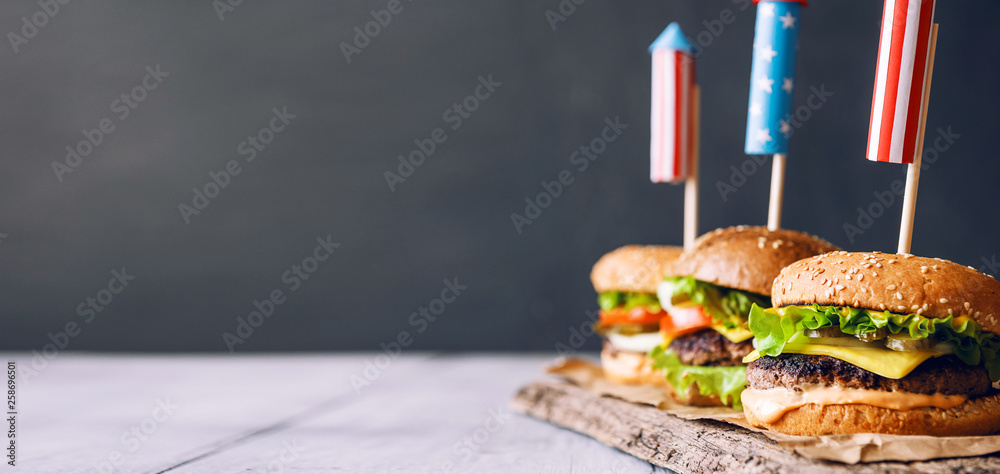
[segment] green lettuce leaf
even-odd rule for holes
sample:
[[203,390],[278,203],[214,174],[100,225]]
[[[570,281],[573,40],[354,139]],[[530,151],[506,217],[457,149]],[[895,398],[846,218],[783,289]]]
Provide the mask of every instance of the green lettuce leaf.
[[598,304],[601,309],[607,311],[615,308],[624,302],[623,293],[617,292],[603,292],[598,295]]
[[737,410],[743,410],[740,396],[746,385],[746,366],[717,367],[713,366],[693,366],[683,365],[677,355],[669,350],[665,350],[662,346],[658,346],[649,352],[649,356],[654,362],[654,369],[663,370],[667,381],[675,390],[679,394],[685,394],[691,384],[697,382],[701,395],[718,395],[720,399],[729,406]]
[[620,307],[626,310],[630,310],[636,307],[643,306],[650,312],[655,313],[659,312],[661,309],[658,298],[655,294],[645,293],[632,293],[611,291],[598,294],[598,304],[601,309],[607,311]]
[[673,286],[672,301],[685,298],[703,307],[715,323],[729,329],[746,326],[747,316],[754,305],[770,307],[770,300],[761,296],[739,290],[722,287],[698,280],[690,276],[665,278],[665,280]]
[[756,347],[760,354],[770,356],[780,355],[790,338],[806,329],[816,329],[838,325],[843,333],[853,335],[873,333],[883,328],[893,334],[903,334],[916,339],[932,337],[938,341],[954,345],[954,355],[969,366],[983,364],[988,371],[990,379],[995,382],[1000,380],[1000,338],[983,331],[980,325],[970,318],[929,318],[916,314],[897,314],[886,311],[880,312],[847,307],[826,307],[815,305],[808,307],[791,306],[779,309],[777,314],[764,311],[760,306],[754,305],[749,314],[749,328],[756,338]]

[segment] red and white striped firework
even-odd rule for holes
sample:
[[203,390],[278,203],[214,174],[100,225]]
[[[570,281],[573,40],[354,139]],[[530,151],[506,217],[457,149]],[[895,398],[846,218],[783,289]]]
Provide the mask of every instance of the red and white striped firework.
[[930,47],[929,43],[936,0],[885,0],[872,108],[867,155],[868,160],[912,164],[916,154],[924,91],[926,84],[926,69]]
[[651,181],[655,183],[684,181],[690,170],[694,136],[694,127],[692,122],[693,94],[695,83],[695,67],[692,48],[676,23],[671,23],[649,48],[652,58],[651,131],[651,164],[650,173]]

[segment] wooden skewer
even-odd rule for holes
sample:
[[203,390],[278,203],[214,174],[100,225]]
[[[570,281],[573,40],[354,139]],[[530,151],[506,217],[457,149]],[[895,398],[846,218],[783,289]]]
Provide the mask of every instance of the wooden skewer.
[[926,70],[926,82],[923,93],[916,155],[912,163],[908,164],[903,206],[898,245],[898,253],[904,254],[910,252],[915,214],[915,210],[920,174],[930,93],[936,49],[938,25],[934,24],[932,28],[930,43],[930,48]]
[[692,122],[692,149],[690,166],[688,176],[685,182],[684,227],[684,233],[683,240],[685,249],[691,249],[697,236],[698,224],[698,180],[700,152],[700,119],[701,95],[700,87],[696,85],[693,87]]
[[769,207],[767,229],[772,230],[780,229],[781,223],[786,161],[788,157],[784,154],[774,154],[773,157]]

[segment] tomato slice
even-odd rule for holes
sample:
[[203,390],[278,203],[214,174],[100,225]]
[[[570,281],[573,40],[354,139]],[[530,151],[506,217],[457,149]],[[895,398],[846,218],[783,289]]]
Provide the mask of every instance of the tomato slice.
[[668,314],[662,310],[654,313],[649,311],[646,307],[639,306],[628,310],[621,308],[617,308],[610,310],[601,310],[599,316],[601,324],[607,326],[628,324],[641,325],[656,325]]
[[676,308],[672,309],[668,317],[665,317],[660,320],[660,332],[667,336],[673,337],[697,331],[711,326],[713,321],[705,312],[701,306],[693,306],[686,308]]

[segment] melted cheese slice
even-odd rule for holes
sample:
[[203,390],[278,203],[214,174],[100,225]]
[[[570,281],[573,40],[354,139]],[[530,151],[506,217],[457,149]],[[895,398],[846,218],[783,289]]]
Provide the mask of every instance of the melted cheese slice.
[[[791,353],[828,356],[850,363],[868,371],[884,377],[895,379],[903,378],[918,366],[929,358],[942,355],[938,352],[923,351],[915,352],[905,352],[879,348],[847,347],[816,344],[788,344],[783,348],[782,353]],[[745,357],[743,362],[748,363],[762,356],[755,350]]]
[[[745,328],[738,328],[728,329],[720,325],[718,326],[710,326],[711,329],[721,334],[732,342],[737,343],[745,341],[753,338],[752,332]],[[667,336],[666,334],[660,333],[662,337],[662,345],[665,347],[669,346],[670,344],[676,337]]]
[[921,407],[933,407],[941,409],[949,409],[965,402],[967,397],[960,395],[944,395],[939,393],[931,395],[902,392],[896,392],[818,386],[807,388],[800,392],[783,388],[776,388],[764,390],[747,389],[742,392],[741,399],[745,408],[765,423],[773,423],[777,421],[789,411],[808,404],[828,405],[849,404],[861,404],[903,411]]
[[712,326],[712,329],[721,334],[732,342],[736,343],[745,341],[753,338],[753,333],[747,328],[740,327],[736,328],[728,329],[720,325],[716,326]]

